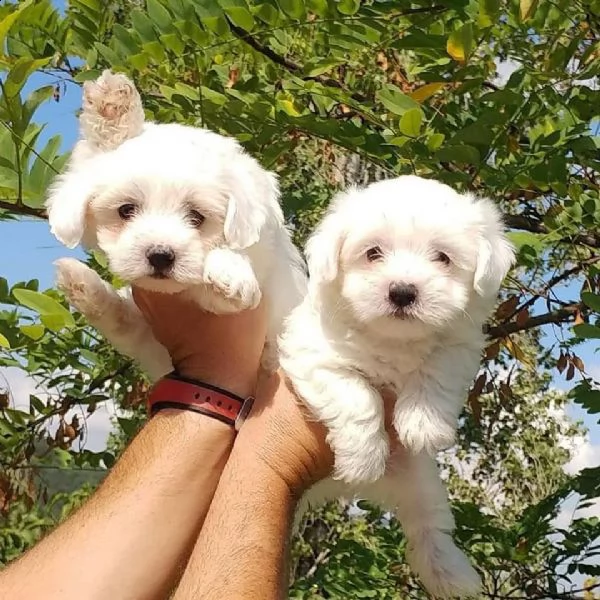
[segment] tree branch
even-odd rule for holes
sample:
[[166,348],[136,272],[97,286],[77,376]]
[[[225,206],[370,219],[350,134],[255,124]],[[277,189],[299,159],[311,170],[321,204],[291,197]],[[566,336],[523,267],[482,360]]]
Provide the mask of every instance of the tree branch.
[[[232,32],[239,40],[244,42],[261,54],[292,73],[300,75],[304,81],[316,81],[327,87],[332,87],[346,91],[352,99],[362,103],[366,98],[364,95],[356,92],[353,93],[346,89],[340,81],[324,75],[310,76],[301,76],[304,69],[302,65],[292,60],[278,54],[273,50],[256,39],[255,34],[247,32],[233,23],[230,18],[226,16],[230,28]],[[408,9],[389,16],[389,20],[394,18],[427,13],[434,14],[448,10],[445,6],[437,5],[430,7],[423,7]]]
[[523,310],[532,306],[539,298],[544,297],[556,285],[562,282],[581,271],[586,267],[600,261],[600,256],[593,256],[591,257],[580,261],[573,267],[555,275],[544,285],[542,289],[535,293],[526,301],[515,309],[504,321],[507,322]]
[[531,317],[522,323],[518,323],[514,321],[494,326],[484,325],[484,333],[491,339],[498,339],[503,338],[515,333],[528,330],[549,324],[560,324],[571,321],[575,315],[585,309],[582,304],[577,303],[565,306],[558,310]]
[[11,213],[23,216],[31,216],[42,219],[47,219],[47,214],[45,210],[31,207],[24,205],[21,201],[11,202],[7,200],[0,200],[0,210],[5,210]]
[[[540,234],[547,234],[551,232],[542,221],[523,215],[504,215],[504,221],[507,226],[512,229],[522,230]],[[591,233],[585,233],[583,234],[577,234],[564,238],[564,242],[584,245],[596,248],[600,248],[600,235]]]
[[[302,72],[304,71],[304,67],[292,60],[278,54],[269,47],[262,44],[251,34],[247,32],[233,23],[227,18],[231,30],[237,38],[247,44],[259,53],[268,58],[273,62],[283,67],[290,72],[296,74],[306,81],[316,81],[327,87],[332,87],[346,91],[343,85],[338,81],[332,78],[322,75],[312,76],[302,76]],[[364,95],[357,93],[351,93],[350,96],[355,100],[361,102],[366,99]]]

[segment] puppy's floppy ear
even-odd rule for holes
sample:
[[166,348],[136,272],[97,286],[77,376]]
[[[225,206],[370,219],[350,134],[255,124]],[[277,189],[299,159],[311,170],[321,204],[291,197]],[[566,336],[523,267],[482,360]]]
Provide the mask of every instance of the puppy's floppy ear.
[[514,248],[505,235],[502,217],[499,211],[492,201],[488,199],[473,199],[475,207],[479,212],[481,226],[481,230],[476,268],[474,278],[474,290],[482,297],[496,295],[505,277],[515,261]]
[[106,151],[114,149],[127,139],[137,136],[142,132],[144,121],[144,114],[140,96],[132,81],[123,74],[105,70],[97,80],[85,82],[83,88],[83,104],[80,119],[80,130],[81,136],[90,146],[94,151]]
[[335,280],[338,274],[340,254],[345,237],[345,231],[341,221],[342,217],[336,209],[346,198],[347,194],[341,194],[332,200],[325,216],[307,241],[305,251],[309,273],[309,281],[316,284],[329,283]]
[[94,187],[89,176],[82,172],[67,172],[56,179],[50,189],[46,205],[51,231],[59,241],[70,248],[74,248],[83,240],[86,246],[93,246],[95,242],[95,235],[90,228],[86,228],[87,212],[88,205],[94,193]]
[[232,249],[245,249],[258,242],[263,227],[269,219],[274,219],[280,223],[284,222],[283,212],[279,203],[279,187],[276,175],[262,168],[256,161],[237,146],[237,155],[231,157],[231,163],[229,167],[229,183],[231,191],[228,202],[224,225],[224,232],[225,240]]

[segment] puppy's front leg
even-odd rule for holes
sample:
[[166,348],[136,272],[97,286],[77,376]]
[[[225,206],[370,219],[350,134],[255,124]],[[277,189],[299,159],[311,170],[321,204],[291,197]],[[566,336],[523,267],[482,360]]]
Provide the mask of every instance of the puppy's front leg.
[[143,368],[154,380],[172,370],[172,364],[168,352],[155,338],[148,324],[143,317],[128,291],[120,294],[88,266],[75,259],[65,258],[55,262],[57,269],[56,283],[58,288],[64,293],[71,305],[84,315],[89,323],[101,333],[118,351],[137,360]]
[[400,448],[390,459],[388,472],[382,480],[364,489],[362,495],[394,513],[400,522],[407,540],[407,559],[414,571],[418,574],[426,588],[433,596],[443,598],[476,596],[480,587],[480,578],[465,555],[455,544],[452,537],[454,520],[443,483],[440,478],[437,466],[433,458],[425,454],[412,455]]
[[235,252],[226,248],[215,248],[208,253],[205,262],[203,279],[206,283],[212,286],[231,304],[239,311],[256,308],[261,301],[261,290],[248,257]]
[[328,428],[327,440],[335,455],[334,478],[350,483],[375,481],[384,475],[389,454],[389,440],[384,427],[383,403],[380,394],[368,384],[362,376],[350,370],[317,367],[305,377],[293,379],[294,387],[318,420]]
[[479,347],[463,345],[452,345],[434,353],[420,370],[408,377],[400,391],[394,413],[394,426],[403,445],[415,454],[423,450],[431,454],[449,447],[454,443],[459,415],[466,397],[467,390],[478,368],[480,361]]

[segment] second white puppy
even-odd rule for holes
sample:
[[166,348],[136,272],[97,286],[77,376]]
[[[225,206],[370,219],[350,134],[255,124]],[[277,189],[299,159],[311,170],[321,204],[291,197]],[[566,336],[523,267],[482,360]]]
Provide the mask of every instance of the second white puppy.
[[[127,282],[153,291],[184,294],[207,311],[219,314],[235,312],[256,307],[264,296],[268,305],[269,319],[263,366],[271,370],[277,366],[276,339],[285,316],[300,302],[305,292],[305,277],[302,261],[285,226],[276,177],[243,151],[235,140],[204,129],[173,124],[145,123],[140,96],[132,82],[122,75],[105,71],[97,81],[84,83],[83,108],[80,120],[82,137],[75,147],[68,167],[51,188],[48,203],[49,222],[56,237],[70,248],[82,241],[87,247],[98,247],[106,253],[111,271]],[[72,259],[58,260],[58,284],[73,305],[122,352],[137,359],[154,379],[172,369],[167,351],[157,342],[127,290],[118,293],[83,263]]]
[[[408,540],[408,560],[432,595],[445,597],[473,595],[479,587],[479,577],[451,538],[454,522],[445,490],[432,454],[453,444],[458,417],[469,386],[478,369],[484,343],[483,324],[495,302],[499,288],[513,261],[513,251],[504,234],[500,214],[491,201],[459,194],[442,183],[413,176],[405,176],[339,194],[306,246],[310,278],[308,297],[291,313],[280,341],[281,364],[299,394],[316,418],[328,427],[328,440],[335,454],[335,477],[318,485],[306,496],[309,504],[344,495],[367,498],[394,512],[402,524]],[[385,386],[397,394],[393,424],[403,448],[390,455],[380,391]]]

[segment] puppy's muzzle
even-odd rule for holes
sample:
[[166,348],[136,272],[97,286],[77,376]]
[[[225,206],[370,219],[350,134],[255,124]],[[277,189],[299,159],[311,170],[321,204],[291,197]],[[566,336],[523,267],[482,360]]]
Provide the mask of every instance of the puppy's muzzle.
[[149,263],[153,268],[155,276],[161,277],[165,277],[168,272],[172,267],[175,261],[175,253],[170,247],[158,246],[147,251],[146,256]]
[[388,296],[391,303],[396,307],[400,309],[405,309],[411,306],[416,301],[418,293],[416,286],[412,284],[396,283],[390,284]]

